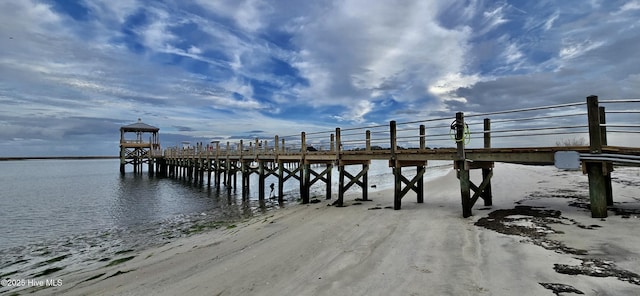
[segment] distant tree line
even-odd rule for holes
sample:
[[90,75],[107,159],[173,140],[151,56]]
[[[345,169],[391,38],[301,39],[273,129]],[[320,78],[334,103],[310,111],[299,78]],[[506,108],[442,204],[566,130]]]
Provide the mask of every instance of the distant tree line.
[[582,137],[578,138],[564,139],[560,141],[556,141],[556,146],[587,146],[587,142],[585,138]]

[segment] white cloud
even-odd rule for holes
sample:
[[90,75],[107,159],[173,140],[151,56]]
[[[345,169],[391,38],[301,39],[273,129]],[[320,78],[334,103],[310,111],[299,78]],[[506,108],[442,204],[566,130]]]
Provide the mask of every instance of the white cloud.
[[[10,12],[15,15],[21,16],[3,19],[3,31],[9,32],[18,31],[41,30],[51,29],[53,27],[60,29],[64,27],[60,25],[61,19],[57,14],[52,11],[50,6],[45,4],[36,2],[29,0],[23,1],[3,1],[0,5],[0,9],[3,11]],[[22,37],[17,35],[16,34],[15,38]]]
[[375,105],[373,102],[366,100],[360,100],[354,105],[350,107],[348,111],[340,115],[334,116],[337,120],[342,121],[349,121],[354,123],[361,124],[365,121],[365,116],[374,109]]
[[196,0],[197,3],[208,9],[213,13],[223,16],[230,16],[238,26],[250,32],[258,31],[265,26],[263,18],[273,10],[268,2],[261,0],[224,0],[218,1],[200,0]]
[[84,5],[91,8],[91,10],[96,11],[95,16],[103,17],[108,19],[113,17],[115,22],[121,24],[125,22],[126,18],[139,9],[144,6],[137,0],[94,0],[92,1],[84,1]]
[[236,100],[226,97],[212,95],[205,98],[209,99],[212,103],[212,107],[217,109],[240,110],[244,111],[251,110],[261,109],[262,105],[258,102],[252,99]]
[[503,53],[503,56],[507,64],[516,64],[516,70],[518,65],[523,63],[524,55],[520,50],[518,45],[514,43],[512,43],[508,44],[508,45]]
[[199,48],[193,45],[187,50],[187,54],[188,53],[192,55],[198,55],[202,54],[202,50]]
[[465,97],[455,94],[455,91],[460,88],[467,87],[472,85],[481,80],[478,75],[464,75],[460,73],[450,73],[445,75],[438,80],[433,83],[428,89],[430,93],[436,96],[443,101],[456,101],[466,103],[467,99]]
[[459,72],[464,66],[465,45],[471,31],[464,28],[453,30],[445,29],[438,25],[437,19],[438,3],[425,1],[409,2],[401,6],[389,2],[353,1],[343,1],[320,10],[319,14],[305,18],[306,24],[300,24],[300,19],[295,19],[296,25],[299,29],[294,40],[300,48],[300,61],[294,64],[311,83],[310,88],[299,88],[298,92],[302,97],[326,97],[322,102],[326,104],[344,104],[355,98],[373,98],[385,94],[396,95],[402,93],[397,99],[403,101],[412,101],[425,96],[427,85],[441,75],[450,71]]
[[503,4],[500,6],[496,7],[491,10],[484,11],[483,14],[484,19],[482,28],[479,30],[477,30],[478,34],[481,35],[485,34],[495,29],[501,25],[508,22],[508,19],[505,18],[505,8],[508,7],[508,4]]
[[622,6],[621,6],[619,10],[613,13],[615,15],[624,13],[636,10],[640,10],[640,0],[632,0],[627,2]]
[[560,14],[557,12],[556,12],[546,20],[544,24],[544,29],[548,31],[549,30],[553,27],[554,22],[559,18]]
[[578,41],[571,39],[563,39],[563,46],[559,52],[559,57],[563,59],[571,59],[577,57],[586,53],[601,46],[605,43],[601,41],[594,41],[590,40]]
[[159,52],[162,52],[170,47],[171,42],[177,39],[177,36],[173,35],[167,28],[172,22],[172,21],[168,12],[158,9],[153,9],[151,8],[147,10],[152,13],[154,18],[149,25],[142,29],[139,33],[142,35],[145,46]]

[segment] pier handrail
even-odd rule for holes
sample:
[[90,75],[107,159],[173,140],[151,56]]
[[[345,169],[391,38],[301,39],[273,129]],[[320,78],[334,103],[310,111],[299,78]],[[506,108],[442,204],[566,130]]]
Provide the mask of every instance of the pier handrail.
[[[172,148],[164,155],[177,155],[181,156],[198,153],[211,157],[230,156],[240,156],[253,158],[284,155],[293,156],[301,154],[313,155],[318,154],[334,153],[338,156],[346,151],[363,151],[391,149],[389,125],[376,124],[367,126],[308,132],[304,132],[304,140],[300,134],[296,135],[276,136],[271,139],[251,139],[242,144],[238,142],[228,142],[227,148],[198,144],[196,150]],[[510,147],[503,145],[507,139],[512,143],[522,142],[525,147],[536,147],[522,139],[526,137],[545,137],[553,139],[558,143],[557,136],[567,136],[584,137],[588,135],[587,112],[580,112],[575,107],[586,106],[586,102],[576,102],[543,106],[478,113],[465,114],[465,124],[469,126],[471,139],[470,148],[481,145],[476,139],[488,134],[493,138],[502,140],[492,144],[496,147]],[[405,148],[418,149],[453,147],[455,143],[451,139],[451,130],[450,123],[454,117],[437,117],[405,122],[396,122],[395,143],[399,149]],[[609,128],[608,133],[640,133],[640,125],[624,122],[602,123],[602,128]],[[599,101],[603,104],[640,103],[640,99],[614,99]],[[612,110],[606,113],[615,116],[627,116],[640,113],[638,110]],[[490,116],[499,116],[489,122],[492,126],[487,130],[483,128],[484,122]],[[543,146],[553,146],[548,141],[546,145],[539,141]],[[521,114],[532,113],[528,116],[520,116]],[[511,114],[520,114],[517,116],[507,117]],[[475,120],[485,116],[483,120]]]

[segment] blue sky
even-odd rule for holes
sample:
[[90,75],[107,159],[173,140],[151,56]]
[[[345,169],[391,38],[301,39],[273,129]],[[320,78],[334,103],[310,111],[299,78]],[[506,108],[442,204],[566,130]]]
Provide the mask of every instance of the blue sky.
[[606,98],[640,98],[640,1],[573,1],[384,1],[350,0],[339,1],[183,0],[148,1],[136,0],[23,0],[0,2],[0,156],[67,155],[117,155],[120,126],[135,122],[138,118],[160,128],[160,139],[166,147],[184,140],[271,138],[274,134],[286,135],[345,127],[385,124],[390,120],[408,121],[464,111],[483,112],[582,101],[591,93]]

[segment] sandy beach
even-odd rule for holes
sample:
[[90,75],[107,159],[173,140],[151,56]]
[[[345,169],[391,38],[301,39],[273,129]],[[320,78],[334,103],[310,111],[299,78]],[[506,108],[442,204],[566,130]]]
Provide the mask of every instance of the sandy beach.
[[419,205],[413,195],[405,197],[400,211],[393,211],[393,190],[385,190],[368,194],[372,201],[356,201],[357,195],[348,195],[345,207],[334,207],[327,201],[306,205],[292,205],[265,215],[181,239],[157,248],[123,254],[109,262],[77,272],[49,275],[62,280],[61,287],[29,288],[36,295],[579,295],[640,295],[640,238],[638,230],[640,223],[640,169],[623,168],[614,173],[614,206],[607,219],[592,219],[588,208],[587,177],[580,172],[561,171],[553,167],[542,167],[496,164],[493,180],[493,207],[484,207],[480,200],[474,208],[474,216],[464,220],[461,213],[459,185],[454,172],[425,184],[425,203]]

